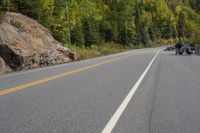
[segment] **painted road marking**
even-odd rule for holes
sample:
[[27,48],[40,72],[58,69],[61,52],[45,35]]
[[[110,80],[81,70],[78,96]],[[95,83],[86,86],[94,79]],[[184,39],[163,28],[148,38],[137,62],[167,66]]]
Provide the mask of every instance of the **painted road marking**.
[[0,91],[0,96],[3,95],[7,94],[21,90],[25,89],[29,87],[31,87],[42,84],[43,83],[49,82],[49,81],[64,77],[65,76],[66,76],[80,72],[93,68],[104,65],[105,64],[111,63],[116,61],[130,56],[131,55],[126,55],[128,56],[124,56],[112,59],[102,62],[88,66],[78,69],[77,69],[70,71],[57,75],[50,77],[35,81],[25,84],[15,87],[7,89]]
[[46,67],[34,69],[30,70],[32,69],[25,71],[23,71],[15,73],[8,74],[0,76],[0,79],[9,77],[14,76],[16,76],[29,73],[36,72],[43,70],[51,69],[54,68],[61,67],[65,66],[70,65],[73,63],[74,64],[78,64],[83,62],[96,61],[101,59],[105,59],[117,56],[122,56],[123,54],[123,56],[131,54],[129,53],[134,51],[133,49],[132,51],[128,51],[114,54],[100,57],[89,59],[84,60],[75,62],[71,62],[64,64],[60,64],[53,66]]
[[139,86],[143,80],[147,73],[151,67],[156,58],[160,52],[160,49],[153,58],[145,70],[140,77],[131,90],[125,98],[114,114],[109,121],[101,133],[111,133],[113,129],[116,125],[119,119],[126,108],[128,104],[132,98]]

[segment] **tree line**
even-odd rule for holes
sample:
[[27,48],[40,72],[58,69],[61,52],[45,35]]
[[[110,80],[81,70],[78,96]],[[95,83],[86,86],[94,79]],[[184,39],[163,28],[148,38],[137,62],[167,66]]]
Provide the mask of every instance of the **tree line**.
[[[10,11],[22,13],[36,20],[49,29],[54,37],[58,40],[65,43],[69,41],[67,37],[70,32],[71,36],[70,39],[72,44],[80,46],[90,46],[93,44],[110,43],[108,42],[118,43],[124,46],[143,46],[148,47],[149,44],[158,40],[184,40],[196,42],[200,42],[200,0],[0,0],[0,12]],[[66,1],[68,5],[68,11],[66,7]],[[66,19],[67,13],[70,19]]]

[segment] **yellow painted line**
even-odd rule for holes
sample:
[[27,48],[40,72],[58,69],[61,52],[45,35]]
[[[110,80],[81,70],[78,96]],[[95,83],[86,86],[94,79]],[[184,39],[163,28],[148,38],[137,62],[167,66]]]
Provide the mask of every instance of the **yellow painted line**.
[[106,64],[111,63],[124,58],[128,57],[129,56],[125,56],[117,58],[116,58],[109,60],[108,60],[104,62],[99,63],[88,66],[78,69],[77,69],[70,71],[57,75],[50,77],[35,81],[28,83],[15,87],[7,89],[0,91],[0,96],[3,95],[7,94],[21,90],[25,89],[29,87],[31,87],[42,84],[43,83],[45,83],[56,79],[61,78],[65,76],[66,76],[80,72],[93,68]]

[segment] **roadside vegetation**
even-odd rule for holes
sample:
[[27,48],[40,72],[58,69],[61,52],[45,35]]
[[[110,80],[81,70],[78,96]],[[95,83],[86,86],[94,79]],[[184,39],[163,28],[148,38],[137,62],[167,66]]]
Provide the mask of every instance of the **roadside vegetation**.
[[[105,55],[134,48],[152,47],[172,44],[178,41],[196,43],[200,42],[200,0],[65,0],[0,0],[0,15],[6,11],[19,12],[36,20],[49,29],[54,37],[68,46],[79,53],[79,59],[82,59]],[[69,19],[67,19],[67,15],[69,15]],[[71,36],[69,37],[69,32]]]
[[[116,53],[123,52],[128,50],[135,49],[146,48],[142,45],[134,46],[122,46],[121,44],[107,43],[101,43],[103,44],[96,45],[96,44],[89,46],[85,47],[83,44],[82,46],[76,45],[68,45],[66,46],[72,50],[72,51],[76,51],[78,56],[78,60],[88,59],[96,57],[103,56]],[[149,47],[153,47],[166,46],[175,44],[178,40],[177,41],[173,40],[159,40],[155,42],[149,42]]]

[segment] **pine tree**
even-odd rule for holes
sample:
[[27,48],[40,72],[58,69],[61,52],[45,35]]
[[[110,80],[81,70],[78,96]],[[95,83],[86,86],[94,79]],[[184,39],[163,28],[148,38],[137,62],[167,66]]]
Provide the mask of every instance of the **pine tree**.
[[83,32],[81,24],[79,24],[73,28],[71,34],[71,39],[73,44],[82,45],[86,44],[85,43],[84,35]]
[[87,20],[84,20],[83,26],[83,30],[85,41],[85,45],[87,46],[91,46],[93,44],[98,44],[100,40],[99,39],[99,34],[97,30],[97,26],[94,21],[95,20],[89,19],[85,19]]
[[11,0],[1,0],[0,3],[0,11],[12,11],[13,10],[13,6]]
[[[61,42],[68,43],[69,33],[71,33],[71,39],[73,44],[84,45],[89,46],[93,44],[97,45],[101,42],[109,42],[120,43],[123,45],[141,45],[148,46],[149,42],[156,41],[162,39],[176,39],[176,37],[197,40],[199,40],[194,38],[199,38],[200,24],[200,0],[67,0],[69,8],[69,11],[66,10],[65,0],[0,0],[0,13],[7,11],[12,11],[21,13],[35,19],[40,23],[49,29],[54,37]],[[69,13],[70,21],[66,18],[65,13]],[[69,23],[71,26],[71,30],[69,30]]]

